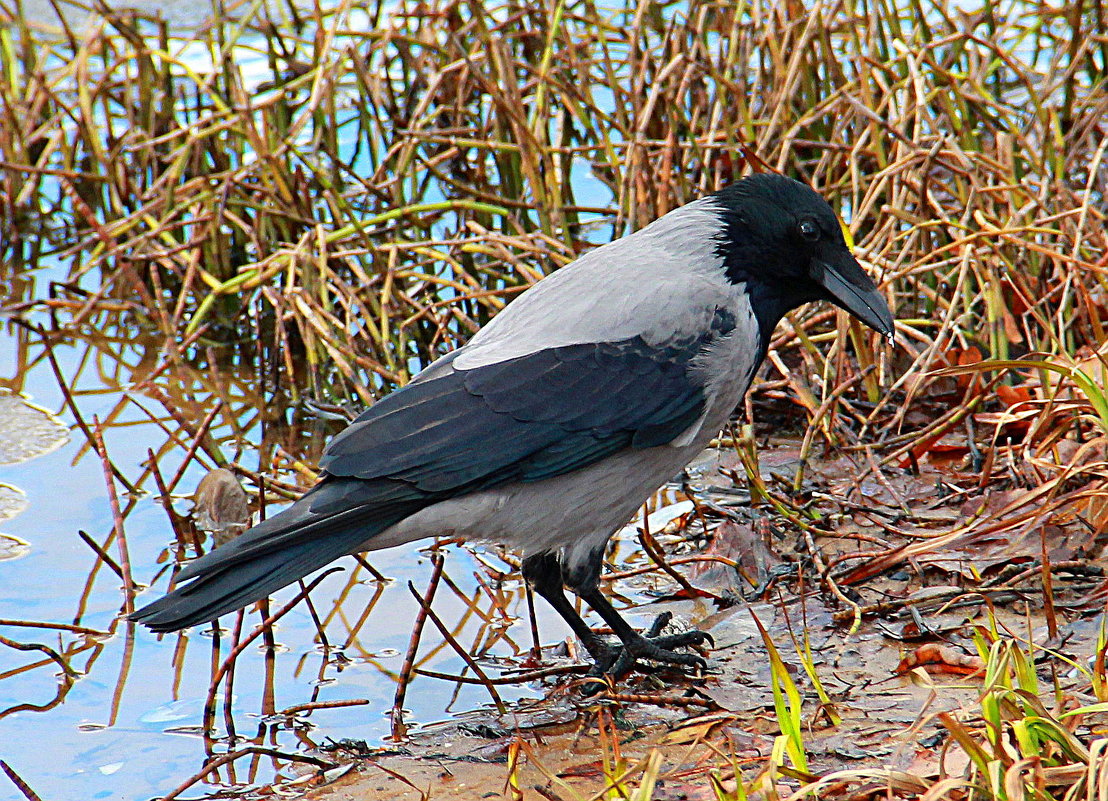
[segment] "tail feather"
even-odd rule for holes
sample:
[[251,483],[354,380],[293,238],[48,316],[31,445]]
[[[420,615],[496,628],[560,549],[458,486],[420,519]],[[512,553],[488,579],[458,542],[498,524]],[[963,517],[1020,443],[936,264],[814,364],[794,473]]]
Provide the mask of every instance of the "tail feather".
[[291,549],[266,555],[250,563],[211,571],[133,613],[131,619],[142,623],[155,632],[164,633],[208,622],[263,598],[343,555],[345,551],[334,543],[317,544],[303,543]]
[[256,601],[339,558],[364,548],[367,542],[387,528],[433,502],[432,497],[399,482],[350,479],[328,479],[312,490],[293,506],[244,533],[241,537],[195,560],[177,575],[183,584],[170,593],[131,614],[131,619],[143,623],[156,632],[167,632],[206,622]]
[[316,542],[338,536],[350,535],[355,540],[348,544],[351,551],[380,531],[430,503],[430,496],[403,482],[387,480],[334,479],[330,478],[316,485],[290,507],[260,523],[224,545],[194,560],[181,571],[177,579],[186,581],[219,567],[252,561],[269,553],[283,551],[302,541]]

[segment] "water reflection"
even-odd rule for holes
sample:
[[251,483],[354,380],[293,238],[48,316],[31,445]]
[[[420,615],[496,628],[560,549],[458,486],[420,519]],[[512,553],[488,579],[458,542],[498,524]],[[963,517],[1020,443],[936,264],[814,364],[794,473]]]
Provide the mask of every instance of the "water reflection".
[[[223,618],[223,629],[157,639],[120,620],[130,585],[167,589],[176,562],[212,545],[191,514],[191,495],[205,474],[220,465],[232,470],[248,490],[253,512],[282,502],[308,487],[325,438],[342,424],[313,412],[302,395],[287,389],[267,347],[202,340],[185,347],[137,320],[129,309],[90,311],[64,306],[67,322],[47,302],[25,307],[42,275],[11,274],[5,284],[3,312],[20,311],[22,320],[8,319],[0,339],[0,383],[7,392],[27,394],[62,418],[72,436],[56,451],[10,469],[11,483],[27,490],[30,507],[4,527],[31,544],[27,558],[0,564],[0,739],[13,744],[18,730],[58,741],[58,762],[44,766],[31,746],[4,750],[37,792],[75,798],[108,786],[131,798],[163,792],[197,771],[204,757],[216,758],[202,782],[210,787],[269,781],[331,734],[377,740],[390,731],[387,717],[419,605],[406,582],[421,592],[432,567],[418,554],[374,554],[374,565],[347,560],[345,571],[324,575],[310,597],[293,606],[303,586],[291,588],[257,610]],[[488,550],[477,556],[454,547],[432,608],[463,651],[502,666],[526,655],[531,647],[529,627],[514,625],[526,608],[521,584],[509,574],[513,566]],[[421,721],[489,702],[485,689],[460,683],[449,693],[409,695],[406,704]],[[414,669],[467,676],[471,669],[429,624]],[[276,630],[255,635],[257,621],[283,610]],[[525,687],[500,690],[508,700],[535,692]],[[382,574],[404,576],[405,583],[385,581]],[[104,442],[105,460],[96,451],[98,438]]]

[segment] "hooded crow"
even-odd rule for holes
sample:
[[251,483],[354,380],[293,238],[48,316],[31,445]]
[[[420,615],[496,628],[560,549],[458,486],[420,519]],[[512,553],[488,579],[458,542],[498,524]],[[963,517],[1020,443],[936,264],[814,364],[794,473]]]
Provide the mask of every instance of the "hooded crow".
[[[850,253],[837,215],[811,187],[780,175],[764,172],[679,208],[634,233],[590,252],[527,289],[464,346],[440,358],[403,387],[377,402],[330,442],[321,459],[322,479],[292,506],[192,562],[180,572],[178,588],[131,615],[158,633],[213,620],[284,587],[340,557],[440,535],[498,542],[522,551],[525,580],[566,620],[602,672],[620,675],[641,659],[704,668],[702,657],[673,649],[711,642],[702,631],[657,638],[636,633],[597,588],[606,542],[659,486],[671,479],[717,435],[741,400],[767,351],[772,331],[785,313],[809,301],[829,300],[883,335],[892,336],[893,318],[882,295]],[[592,632],[563,592],[567,586],[610,626],[622,645],[610,645]]]

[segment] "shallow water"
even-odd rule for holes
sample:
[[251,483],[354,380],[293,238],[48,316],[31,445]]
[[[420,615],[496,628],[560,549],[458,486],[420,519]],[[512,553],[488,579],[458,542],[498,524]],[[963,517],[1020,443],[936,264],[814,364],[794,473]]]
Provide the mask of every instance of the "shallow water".
[[[369,562],[391,581],[378,582],[351,558],[339,561],[344,570],[326,578],[310,595],[330,647],[323,648],[310,608],[302,602],[278,623],[272,651],[258,639],[237,658],[230,700],[217,696],[212,740],[203,738],[203,714],[214,668],[229,652],[237,617],[226,616],[217,654],[207,626],[162,638],[122,622],[123,582],[79,535],[83,531],[113,559],[121,562],[104,468],[78,424],[103,420],[103,440],[111,462],[136,493],[116,482],[132,575],[136,583],[151,586],[136,598],[136,607],[164,593],[176,541],[147,465],[151,450],[166,481],[180,471],[172,505],[184,517],[193,509],[190,496],[213,462],[203,453],[187,459],[199,422],[216,408],[208,446],[252,471],[279,449],[311,465],[331,432],[341,427],[300,409],[279,407],[280,393],[263,393],[250,361],[201,349],[166,363],[162,341],[118,313],[95,316],[86,335],[45,346],[42,337],[11,320],[0,320],[0,407],[16,411],[17,432],[1,427],[0,464],[0,623],[0,709],[0,756],[43,798],[143,799],[166,794],[203,768],[208,756],[255,744],[297,755],[339,739],[365,740],[372,748],[386,745],[397,679],[419,607],[408,585],[423,593],[433,569],[424,542],[371,554]],[[462,647],[491,671],[524,661],[532,644],[530,620],[521,582],[494,550],[451,547],[433,608]],[[406,696],[407,721],[414,727],[492,707],[485,688],[416,676]],[[186,798],[296,775],[293,764],[264,757],[242,757],[189,790]],[[43,295],[46,281],[61,279],[60,267],[46,259],[42,268],[21,272],[0,264],[0,307]],[[466,664],[428,622],[416,666],[447,674],[466,674]],[[558,642],[570,631],[541,601],[535,609],[541,643]],[[360,703],[288,717],[272,713],[305,703],[352,702]],[[74,678],[67,683],[59,666],[40,650],[18,650],[13,644],[42,644],[61,654]],[[544,695],[542,686],[499,687],[504,702]],[[296,595],[296,586],[275,594],[270,608],[276,610]],[[651,516],[655,531],[682,505],[675,504]],[[643,555],[634,547],[620,548],[621,560],[632,564]],[[0,776],[0,799],[23,797]],[[19,624],[74,624],[88,633]],[[261,620],[258,611],[246,614],[243,637]],[[44,312],[25,316],[31,324],[47,323]],[[60,384],[47,356],[52,351],[63,380]],[[630,619],[644,625],[651,613],[641,610]],[[620,590],[635,600],[643,597],[621,583]]]
[[[89,449],[37,339],[9,322],[0,329],[0,385],[55,414],[70,433],[57,449],[18,463],[0,465],[0,482],[25,494],[25,508],[0,523],[0,532],[27,543],[21,558],[0,560],[0,619],[72,624],[111,633],[104,637],[14,625],[0,625],[0,636],[19,643],[42,643],[63,653],[78,676],[56,705],[60,668],[41,653],[0,646],[0,711],[21,708],[0,716],[0,756],[43,798],[144,798],[164,794],[201,768],[208,748],[199,732],[212,669],[212,637],[200,630],[161,638],[120,623],[121,581],[78,536],[81,530],[103,545],[114,525],[101,462]],[[372,565],[395,581],[379,585],[351,560],[311,595],[333,649],[325,657],[308,609],[301,603],[278,624],[276,656],[268,665],[263,646],[251,645],[238,660],[231,705],[217,708],[216,731],[223,736],[231,724],[239,736],[293,753],[331,738],[361,738],[377,746],[388,733],[395,683],[418,607],[406,585],[409,580],[422,592],[431,570],[429,559],[414,546],[373,554]],[[174,424],[155,401],[129,385],[135,373],[121,367],[129,349],[113,365],[106,344],[92,340],[54,346],[60,369],[73,386],[75,404],[83,420],[108,419],[103,434],[108,455],[127,480],[138,484],[149,449],[157,450],[162,473],[173,474],[184,455],[186,444],[174,444],[164,428]],[[472,613],[468,599],[480,597],[474,608],[491,608],[473,574],[478,571],[488,583],[488,571],[466,550],[451,548],[446,573],[461,595],[442,586],[433,607],[468,650],[503,628],[507,638],[490,647],[489,655],[512,656],[530,647],[529,625],[494,619],[491,626]],[[131,567],[136,582],[158,581],[137,600],[147,602],[165,590],[167,577],[157,562],[174,536],[148,477],[130,509],[127,494],[120,494]],[[454,697],[452,684],[417,677],[405,702],[416,724],[487,704],[484,689],[465,685]],[[464,663],[428,625],[420,666],[450,674],[464,671]],[[308,702],[366,699],[365,705],[317,711],[292,728],[283,717],[267,719],[265,713]],[[246,759],[235,764],[236,773],[209,777],[209,790],[229,780],[236,784],[269,782],[277,773],[271,759],[262,758],[245,774]],[[518,581],[501,584],[507,614],[527,616]],[[205,472],[195,461],[186,467],[179,491],[191,492]],[[565,635],[560,622],[543,613],[540,623],[545,642]],[[236,436],[222,422],[213,428],[215,438],[229,444]],[[128,393],[160,419],[156,422],[129,401],[114,411]],[[0,781],[0,798],[21,798],[7,779]],[[274,609],[296,594],[288,588],[275,596]],[[537,691],[503,688],[504,700]],[[167,372],[162,388],[169,392],[180,378]],[[299,434],[309,443],[320,435],[310,426]],[[224,739],[207,746],[217,753],[229,747]],[[183,498],[174,504],[183,515],[192,505]],[[224,633],[220,659],[227,655],[230,632]],[[487,552],[483,557],[493,567],[507,567]],[[104,548],[118,560],[115,543]],[[377,596],[371,612],[363,619],[365,608]],[[248,615],[247,632],[258,618]],[[251,461],[248,445],[241,460]]]

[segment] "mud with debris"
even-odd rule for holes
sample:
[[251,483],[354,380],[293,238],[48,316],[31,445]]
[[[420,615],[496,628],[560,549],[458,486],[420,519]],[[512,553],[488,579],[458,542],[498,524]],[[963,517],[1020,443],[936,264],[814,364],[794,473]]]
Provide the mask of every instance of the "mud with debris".
[[[857,461],[844,457],[809,464],[801,494],[814,519],[834,533],[814,540],[797,533],[768,502],[752,507],[729,479],[742,465],[730,448],[707,454],[691,471],[698,478],[695,496],[674,495],[646,520],[665,525],[653,534],[688,580],[685,588],[656,568],[636,576],[635,562],[650,563],[639,550],[617,566],[617,583],[638,582],[640,591],[668,600],[694,589],[699,597],[660,601],[633,610],[643,626],[661,609],[714,635],[709,675],[700,678],[662,671],[636,675],[594,698],[583,693],[583,680],[561,677],[541,683],[545,699],[512,707],[505,715],[489,710],[413,731],[393,748],[363,743],[334,743],[328,756],[349,764],[340,778],[304,776],[304,782],[330,782],[309,794],[313,799],[534,797],[567,799],[599,797],[604,787],[640,787],[649,780],[654,799],[715,799],[735,789],[736,774],[750,787],[764,780],[783,726],[774,702],[774,671],[757,623],[764,627],[801,695],[806,769],[776,780],[784,794],[820,777],[843,776],[838,790],[885,786],[909,797],[973,767],[965,745],[952,735],[982,725],[982,693],[998,679],[986,675],[996,643],[1014,642],[1059,704],[1057,713],[1098,702],[1093,684],[1105,580],[1100,566],[1086,557],[1093,540],[1078,515],[1055,523],[1044,557],[1040,535],[1029,536],[1017,513],[1027,492],[1014,487],[966,490],[979,479],[938,447],[916,469],[885,468],[867,479]],[[762,480],[769,485],[795,480],[800,442],[770,442],[760,450]],[[1068,721],[1076,737],[1091,735],[1103,713],[1097,709]],[[571,644],[551,647],[545,661],[554,662]],[[835,585],[812,576],[816,559]],[[823,696],[804,667],[806,648]],[[1077,775],[1072,769],[1061,776],[1072,785]]]

